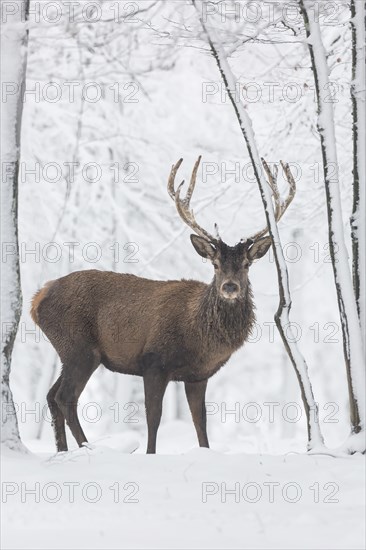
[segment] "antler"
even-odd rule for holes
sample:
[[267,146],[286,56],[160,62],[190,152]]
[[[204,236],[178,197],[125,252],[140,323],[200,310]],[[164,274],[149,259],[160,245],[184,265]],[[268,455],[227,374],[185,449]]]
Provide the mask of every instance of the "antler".
[[[262,163],[268,178],[268,181],[271,188],[275,206],[275,219],[277,224],[291,203],[296,193],[296,184],[290,168],[288,164],[280,161],[287,181],[289,185],[289,191],[285,201],[282,200],[278,189],[277,182],[278,168],[276,164],[272,172],[266,161],[262,158]],[[268,226],[253,235],[249,239],[254,241],[263,236],[268,232]]]
[[184,179],[175,191],[175,177],[177,172],[183,161],[182,157],[175,165],[172,166],[168,182],[168,192],[170,196],[175,203],[178,212],[182,220],[198,235],[204,238],[213,244],[218,242],[220,239],[216,223],[215,226],[217,237],[215,238],[204,229],[196,222],[193,211],[190,208],[190,201],[195,188],[197,172],[201,160],[201,156],[199,156],[194,166],[192,173],[190,182],[186,196],[184,199],[179,198],[181,189],[184,184]]

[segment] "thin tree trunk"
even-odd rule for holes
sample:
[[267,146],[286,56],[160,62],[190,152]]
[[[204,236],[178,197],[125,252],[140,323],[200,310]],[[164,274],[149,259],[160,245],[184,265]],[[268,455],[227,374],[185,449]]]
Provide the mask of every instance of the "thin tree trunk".
[[310,16],[309,11],[314,4],[313,0],[298,0],[304,20],[315,83],[318,108],[318,131],[320,135],[324,175],[324,181],[327,203],[329,246],[336,289],[343,339],[343,345],[349,392],[351,431],[356,434],[365,428],[365,385],[364,354],[360,323],[348,260],[348,254],[345,242],[342,214],[339,179],[339,168],[337,156],[334,120],[333,103],[325,101],[325,96],[329,87],[329,71],[326,54],[322,40],[319,23]]
[[27,56],[28,34],[26,26],[29,10],[29,0],[19,0],[11,4],[17,12],[8,17],[8,21],[3,23],[1,39],[1,79],[9,88],[5,89],[1,109],[2,113],[1,132],[2,151],[1,156],[2,179],[1,192],[1,227],[3,246],[1,298],[2,302],[2,320],[3,334],[1,348],[1,383],[2,419],[1,442],[10,448],[16,450],[25,450],[20,439],[16,413],[9,384],[9,380],[13,347],[20,319],[22,307],[22,301],[18,247],[18,177],[20,153],[20,141],[24,86],[25,82]]
[[258,152],[251,120],[242,103],[235,98],[235,87],[236,81],[220,44],[216,37],[213,29],[208,28],[202,17],[202,0],[191,0],[196,9],[209,45],[222,77],[227,92],[232,104],[246,144],[260,192],[265,212],[269,233],[272,243],[278,277],[279,293],[280,299],[278,309],[275,315],[275,321],[286,350],[297,375],[307,419],[308,441],[308,450],[323,447],[323,439],[318,421],[318,409],[314,397],[309,377],[307,364],[298,347],[293,336],[288,340],[287,333],[292,333],[289,315],[291,308],[291,300],[287,267],[284,256],[273,207],[271,190],[263,173],[261,160]]
[[365,70],[365,19],[366,15],[365,2],[358,0],[351,0],[352,57],[352,82],[351,87],[353,134],[353,207],[351,220],[353,261],[353,281],[358,313],[362,331],[364,351],[366,346],[365,338],[366,328],[366,292],[365,288],[366,282],[366,192],[366,164],[365,160],[366,140],[365,119],[366,121],[365,94],[366,77]]

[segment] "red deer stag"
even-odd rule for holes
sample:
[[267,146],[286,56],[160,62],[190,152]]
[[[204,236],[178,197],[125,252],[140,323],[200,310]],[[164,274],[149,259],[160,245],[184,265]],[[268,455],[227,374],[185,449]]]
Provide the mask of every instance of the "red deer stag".
[[[79,446],[88,443],[77,416],[77,401],[93,372],[102,364],[112,372],[143,376],[148,433],[147,453],[155,453],[157,433],[161,418],[163,397],[169,381],[184,381],[186,394],[200,446],[209,447],[206,426],[205,394],[207,382],[228,360],[235,350],[241,347],[250,334],[255,318],[251,286],[248,277],[248,270],[253,261],[265,255],[272,243],[266,228],[234,246],[226,245],[218,235],[214,237],[197,224],[190,204],[201,156],[194,166],[186,198],[182,199],[180,193],[183,182],[175,192],[175,176],[181,164],[182,158],[172,167],[168,184],[168,191],[182,220],[197,234],[190,236],[193,247],[199,255],[210,260],[214,268],[214,277],[210,284],[192,280],[154,281],[128,274],[90,270],[76,272],[47,283],[32,299],[31,316],[46,335],[58,353],[62,362],[61,374],[47,395],[56,441],[57,451],[67,451],[65,420]],[[274,177],[269,177],[276,208],[276,220],[280,219],[294,196],[295,185],[288,168],[286,172],[290,190],[286,200],[281,202]]]

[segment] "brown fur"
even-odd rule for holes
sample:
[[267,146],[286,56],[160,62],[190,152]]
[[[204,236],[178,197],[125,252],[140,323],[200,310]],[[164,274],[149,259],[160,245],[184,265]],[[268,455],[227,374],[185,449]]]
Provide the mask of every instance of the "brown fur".
[[32,299],[30,313],[33,320],[36,324],[39,324],[38,311],[39,306],[42,300],[46,297],[48,290],[52,284],[53,282],[54,281],[50,281],[45,284],[45,286],[36,292]]
[[109,369],[116,372],[143,376],[145,354],[159,355],[163,369],[169,369],[169,380],[196,381],[209,378],[222,366],[222,361],[229,358],[233,351],[243,344],[254,320],[250,288],[245,299],[228,306],[218,297],[212,287],[196,281],[154,281],[129,275],[92,270],[73,273],[50,283],[38,292],[32,302],[32,315],[57,350],[64,365],[74,362],[74,355],[77,347],[87,348],[100,356],[100,362]]

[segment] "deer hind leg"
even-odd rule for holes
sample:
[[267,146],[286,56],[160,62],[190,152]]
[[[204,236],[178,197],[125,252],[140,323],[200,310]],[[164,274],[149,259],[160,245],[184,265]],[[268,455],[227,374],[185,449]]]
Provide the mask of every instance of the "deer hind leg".
[[78,400],[88,381],[93,373],[98,367],[100,363],[100,357],[96,358],[94,354],[90,351],[83,354],[80,353],[77,361],[68,362],[64,363],[63,368],[60,385],[56,393],[55,399],[58,406],[62,412],[71,431],[79,447],[88,442],[80,424],[77,413],[77,408]]
[[209,447],[209,444],[207,434],[207,424],[206,413],[205,396],[207,385],[207,380],[191,383],[185,382],[185,390],[189,406],[196,431],[200,447]]
[[62,381],[62,376],[60,376],[54,384],[49,391],[47,395],[47,400],[50,412],[52,419],[52,425],[54,430],[56,443],[57,452],[68,451],[66,436],[65,427],[65,420],[64,416],[55,399],[56,394],[59,388]]
[[152,454],[156,452],[156,444],[157,434],[160,423],[162,412],[162,403],[168,380],[167,375],[159,367],[152,366],[145,368],[143,376],[145,396],[145,403],[148,432],[147,454]]

